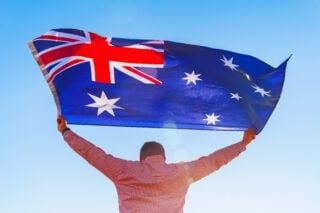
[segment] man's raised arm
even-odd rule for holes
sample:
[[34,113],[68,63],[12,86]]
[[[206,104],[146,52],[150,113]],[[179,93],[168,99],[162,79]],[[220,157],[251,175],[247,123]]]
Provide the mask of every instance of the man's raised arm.
[[189,172],[190,177],[195,181],[196,181],[208,175],[217,170],[228,163],[236,157],[242,152],[245,151],[247,145],[253,140],[254,140],[256,135],[254,130],[253,129],[249,129],[244,132],[244,133],[242,141],[226,147],[215,152],[207,156],[201,158],[197,160],[187,163],[187,167]]
[[126,164],[126,161],[121,159],[116,158],[109,154],[106,154],[101,148],[97,147],[93,144],[83,138],[79,136],[68,128],[66,120],[62,116],[58,116],[57,121],[57,127],[58,131],[62,134],[64,139],[73,150],[86,160],[93,166],[104,174],[108,177],[113,181],[115,181],[118,174],[120,174]]

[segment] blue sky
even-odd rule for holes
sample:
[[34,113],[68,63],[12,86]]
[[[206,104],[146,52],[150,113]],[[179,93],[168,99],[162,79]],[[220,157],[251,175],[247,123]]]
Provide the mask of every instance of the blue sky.
[[[186,201],[185,212],[213,212],[236,213],[265,212],[315,213],[320,211],[320,159],[318,134],[320,130],[319,66],[320,30],[320,0],[246,1],[122,1],[118,0],[110,1],[85,0],[79,1],[52,1],[27,0],[23,1],[3,1],[0,8],[1,46],[2,68],[0,82],[1,99],[0,110],[1,114],[0,185],[0,212],[6,213],[105,212],[118,212],[116,191],[111,182],[81,159],[65,144],[56,129],[56,108],[50,91],[40,71],[27,46],[27,42],[52,28],[76,28],[114,37],[156,39],[160,39],[202,45],[252,55],[276,67],[291,54],[293,55],[288,64],[286,79],[281,99],[271,118],[263,131],[241,156],[219,171],[193,185],[190,190]],[[115,156],[133,160],[138,159],[138,153],[143,141],[154,140],[162,142],[167,150],[168,163],[195,159],[241,139],[242,132],[194,131],[188,130],[79,126],[71,126],[74,130]]]

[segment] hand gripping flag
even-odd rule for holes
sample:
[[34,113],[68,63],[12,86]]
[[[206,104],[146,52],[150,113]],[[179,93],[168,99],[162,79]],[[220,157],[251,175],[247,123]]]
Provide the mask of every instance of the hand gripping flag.
[[168,41],[127,39],[104,37],[86,31],[71,29],[54,29],[36,38],[28,44],[53,94],[58,111],[62,115],[72,124],[78,124],[143,127],[222,130],[244,130],[251,127],[258,133],[262,130],[272,113],[280,97],[284,81],[287,60],[281,64],[278,68],[274,68],[263,62],[253,57],[228,51],[199,46]]

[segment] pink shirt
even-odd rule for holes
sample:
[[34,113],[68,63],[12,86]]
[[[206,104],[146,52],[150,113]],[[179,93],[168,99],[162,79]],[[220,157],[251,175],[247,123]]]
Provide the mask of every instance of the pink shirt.
[[185,201],[186,194],[191,183],[197,181],[215,171],[239,155],[245,149],[245,145],[242,141],[217,151],[207,156],[194,161],[182,163],[167,164],[161,155],[148,156],[144,162],[123,160],[106,153],[101,149],[79,136],[70,130],[65,132],[64,139],[71,147],[76,152],[89,162],[93,166],[109,178],[115,185],[118,193],[119,211],[122,213],[136,212],[143,213],[182,213]]

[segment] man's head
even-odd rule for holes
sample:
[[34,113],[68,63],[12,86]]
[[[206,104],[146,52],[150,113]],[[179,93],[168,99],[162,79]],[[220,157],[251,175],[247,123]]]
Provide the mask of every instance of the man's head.
[[165,151],[162,145],[161,144],[154,141],[148,141],[150,142],[145,142],[143,146],[141,147],[140,154],[140,160],[141,162],[145,160],[148,156],[157,155],[162,155],[166,160]]

